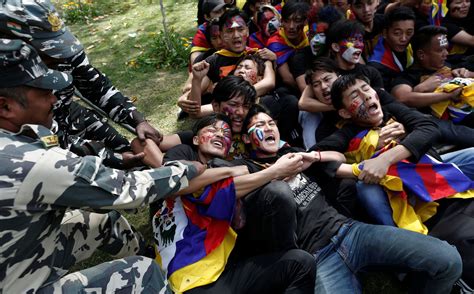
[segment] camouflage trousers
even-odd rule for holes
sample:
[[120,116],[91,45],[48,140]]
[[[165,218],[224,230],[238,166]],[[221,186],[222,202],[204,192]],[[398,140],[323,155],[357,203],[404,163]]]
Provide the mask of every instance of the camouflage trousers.
[[64,215],[61,225],[61,231],[56,245],[57,249],[53,266],[66,271],[75,264],[90,257],[97,249],[109,253],[116,258],[122,258],[63,276],[50,277],[49,281],[37,293],[114,293],[118,292],[125,293],[167,293],[166,279],[156,263],[151,259],[140,256],[134,256],[143,249],[144,240],[120,213],[113,211],[103,214],[79,210],[70,210]]

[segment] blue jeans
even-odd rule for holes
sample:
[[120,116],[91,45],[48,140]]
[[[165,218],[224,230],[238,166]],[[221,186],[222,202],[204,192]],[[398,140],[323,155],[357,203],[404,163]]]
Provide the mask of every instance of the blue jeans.
[[357,198],[362,207],[366,210],[367,213],[374,223],[384,225],[393,226],[397,226],[394,221],[392,215],[392,209],[387,195],[382,186],[375,184],[367,184],[359,180],[356,184],[357,194]]
[[469,148],[463,149],[441,155],[443,162],[456,164],[461,171],[468,177],[472,180],[474,180],[474,146]]
[[354,221],[350,221],[341,227],[336,235],[332,237],[331,242],[315,254],[317,271],[316,276],[315,293],[361,293],[361,286],[357,277],[358,272],[368,269],[387,269],[403,271],[407,271],[414,275],[410,291],[414,293],[449,293],[453,284],[461,276],[462,268],[461,257],[455,248],[447,243],[436,238],[397,228],[388,226],[366,224]]

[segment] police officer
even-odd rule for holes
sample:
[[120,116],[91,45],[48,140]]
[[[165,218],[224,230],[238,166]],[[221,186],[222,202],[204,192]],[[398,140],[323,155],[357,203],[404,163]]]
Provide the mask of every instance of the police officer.
[[[52,109],[57,99],[51,91],[67,87],[71,82],[71,75],[51,70],[43,63],[33,47],[20,40],[0,39],[0,293],[23,293],[82,292],[111,293],[119,291],[142,293],[158,293],[161,289],[166,290],[165,280],[155,262],[148,258],[134,255],[140,251],[140,239],[123,216],[112,209],[126,209],[138,207],[176,193],[187,186],[189,180],[202,171],[198,165],[176,161],[164,167],[145,171],[127,172],[108,168],[101,164],[101,158],[93,156],[78,157],[70,152],[57,147],[57,137],[49,129],[53,123]],[[90,256],[97,249],[105,250],[120,259],[70,274],[66,271],[76,263]],[[90,211],[98,209],[110,212],[103,214]]]
[[0,36],[8,38],[20,38],[34,47],[38,52],[45,63],[51,68],[71,74],[73,78],[73,84],[57,91],[55,95],[60,99],[55,111],[55,117],[59,124],[60,143],[63,147],[71,145],[73,140],[68,135],[78,136],[84,139],[103,141],[106,147],[118,152],[129,150],[129,142],[112,127],[92,112],[71,101],[74,91],[74,86],[85,97],[106,112],[108,116],[118,123],[125,123],[135,128],[138,138],[143,141],[147,137],[159,144],[162,139],[161,133],[149,124],[145,119],[144,115],[138,111],[131,101],[115,88],[107,77],[90,64],[81,43],[64,25],[55,8],[49,0],[40,1],[22,0],[5,0],[0,2]]

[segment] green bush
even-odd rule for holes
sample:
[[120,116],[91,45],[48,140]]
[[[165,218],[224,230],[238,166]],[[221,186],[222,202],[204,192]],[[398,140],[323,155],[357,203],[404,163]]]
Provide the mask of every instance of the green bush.
[[95,5],[92,0],[74,0],[66,3],[61,6],[64,18],[67,23],[73,23],[84,22],[91,18],[98,16],[100,13],[99,9]]
[[135,59],[129,60],[128,65],[132,67],[146,69],[170,69],[185,68],[188,64],[188,60],[190,52],[190,40],[173,31],[170,31],[167,36],[163,30],[158,33],[151,33],[152,38],[151,42],[145,47],[146,49]]

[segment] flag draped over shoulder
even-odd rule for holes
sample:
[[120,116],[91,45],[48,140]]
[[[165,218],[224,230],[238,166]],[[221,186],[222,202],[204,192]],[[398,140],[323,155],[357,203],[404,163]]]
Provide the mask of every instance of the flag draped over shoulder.
[[[427,227],[422,223],[435,214],[437,205],[434,201],[444,198],[474,198],[474,183],[453,164],[440,162],[427,155],[423,155],[417,164],[404,160],[390,166],[386,175],[379,184],[383,186],[388,195],[393,212],[393,219],[399,227],[427,234]],[[363,160],[376,157],[380,154],[397,145],[394,141],[376,152],[375,151],[378,141],[378,132],[374,130],[365,130],[360,133],[350,142],[349,151],[348,163],[353,163],[353,172],[357,177],[363,169]],[[360,157],[355,157],[353,153],[360,153]]]
[[216,281],[224,269],[228,258],[235,244],[236,234],[230,226],[234,211],[236,198],[234,183],[232,177],[217,182],[205,187],[204,191],[197,196],[189,195],[165,200],[153,219],[153,227],[155,242],[155,249],[157,253],[157,261],[166,272],[172,289],[176,292],[183,292],[199,286],[205,285]]
[[462,101],[456,102],[451,99],[435,103],[430,106],[434,115],[439,118],[446,119],[451,119],[454,123],[458,123],[462,121],[467,115],[471,114],[474,106],[474,79],[464,78],[455,78],[450,81],[438,87],[434,92],[444,92],[448,93],[453,91],[462,87],[463,89],[460,96],[461,100]]
[[263,37],[261,32],[256,32],[252,34],[251,34],[249,38],[249,47],[254,48],[262,49],[266,47],[266,45]]
[[387,67],[396,72],[401,72],[408,67],[413,64],[414,59],[413,58],[413,53],[412,48],[410,43],[406,49],[407,61],[403,66],[397,57],[388,45],[384,40],[384,38],[380,37],[373,51],[373,54],[369,57],[368,62],[376,62],[381,64]]
[[297,45],[293,45],[288,39],[285,34],[283,29],[281,27],[278,32],[274,34],[268,39],[267,44],[267,48],[276,54],[277,58],[276,62],[278,66],[285,63],[296,51],[310,45],[306,34],[301,42]]
[[205,32],[207,28],[207,23],[205,23],[199,26],[197,31],[193,38],[191,48],[191,52],[198,52],[207,51],[212,47],[207,40],[205,34]]

